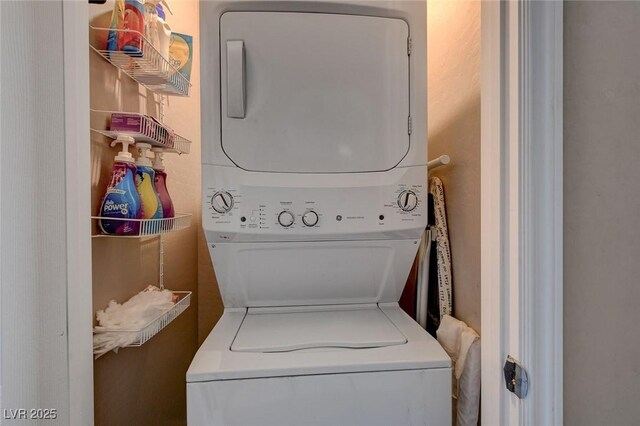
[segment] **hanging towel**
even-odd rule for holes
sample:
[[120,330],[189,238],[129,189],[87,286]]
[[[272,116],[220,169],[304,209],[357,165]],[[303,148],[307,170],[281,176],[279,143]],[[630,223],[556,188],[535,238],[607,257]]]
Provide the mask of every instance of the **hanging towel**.
[[434,237],[435,251],[432,246],[429,268],[430,272],[428,294],[428,308],[427,331],[435,336],[437,330],[443,317],[452,314],[452,286],[451,257],[447,223],[443,184],[439,178],[434,177],[429,180],[429,202],[433,204],[429,206],[430,216],[429,221]]
[[452,359],[454,366],[454,392],[453,397],[457,402],[455,410],[457,426],[476,426],[478,422],[480,398],[480,342],[478,334],[464,323],[448,315],[444,315],[437,331],[437,340]]

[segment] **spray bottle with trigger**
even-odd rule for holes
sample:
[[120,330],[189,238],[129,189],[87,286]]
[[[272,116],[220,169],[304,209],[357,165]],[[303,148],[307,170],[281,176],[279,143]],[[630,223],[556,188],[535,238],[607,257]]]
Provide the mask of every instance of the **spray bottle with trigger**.
[[167,176],[162,159],[163,153],[163,148],[153,148],[151,150],[154,154],[153,168],[155,172],[155,184],[159,199],[162,206],[163,218],[171,218],[175,216],[175,213],[173,204],[166,185],[166,178]]
[[168,60],[169,54],[169,46],[171,35],[171,29],[167,23],[163,6],[172,14],[171,8],[166,0],[145,0],[144,4],[145,8],[144,28],[145,36],[164,58]]
[[[122,143],[122,149],[115,158],[109,183],[100,208],[100,216],[104,218],[125,219],[140,219],[142,215],[141,201],[135,183],[136,167],[132,156],[128,150],[129,145],[134,144],[134,138],[124,135],[119,135],[116,140],[111,143],[112,147]],[[139,222],[135,221],[100,219],[99,224],[102,231],[107,234],[126,235],[134,235],[138,233],[139,227]]]

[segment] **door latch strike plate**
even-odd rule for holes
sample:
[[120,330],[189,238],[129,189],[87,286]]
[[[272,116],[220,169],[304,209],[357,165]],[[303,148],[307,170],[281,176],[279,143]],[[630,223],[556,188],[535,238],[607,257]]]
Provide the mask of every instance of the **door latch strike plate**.
[[528,375],[525,369],[512,357],[508,356],[503,369],[506,387],[509,391],[515,394],[518,398],[523,399],[527,396],[528,388]]

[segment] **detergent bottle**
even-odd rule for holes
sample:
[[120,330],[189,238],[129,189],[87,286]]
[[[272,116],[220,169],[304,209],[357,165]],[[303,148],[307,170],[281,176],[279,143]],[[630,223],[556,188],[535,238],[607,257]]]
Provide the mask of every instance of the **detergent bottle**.
[[124,0],[116,0],[114,6],[112,14],[112,19],[110,25],[110,29],[108,33],[107,44],[107,50],[112,51],[117,51],[121,49],[118,43],[120,35],[120,31],[124,25],[124,21],[125,5]]
[[141,56],[143,49],[142,36],[144,29],[144,5],[142,0],[125,0],[123,29],[128,30],[119,33],[120,40],[118,44],[121,50],[133,56]]
[[175,216],[175,213],[173,204],[166,185],[166,175],[162,159],[163,153],[163,148],[151,148],[154,155],[153,168],[155,172],[155,185],[162,208],[163,218],[171,218]]
[[[100,214],[101,218],[128,219],[140,219],[142,214],[140,198],[135,184],[136,168],[132,155],[128,152],[128,146],[134,144],[134,140],[131,136],[120,135],[110,146],[122,144],[122,149],[115,158],[112,168],[111,178],[101,205]],[[129,235],[136,235],[139,230],[139,222],[135,221],[100,219],[99,226],[104,234]]]
[[[151,149],[151,145],[146,143],[136,143],[139,153],[136,163],[136,185],[142,204],[142,219],[163,219],[162,208],[154,183],[155,175],[150,159],[146,155],[147,151]],[[150,224],[147,230],[153,232],[159,231],[160,227],[160,220]]]

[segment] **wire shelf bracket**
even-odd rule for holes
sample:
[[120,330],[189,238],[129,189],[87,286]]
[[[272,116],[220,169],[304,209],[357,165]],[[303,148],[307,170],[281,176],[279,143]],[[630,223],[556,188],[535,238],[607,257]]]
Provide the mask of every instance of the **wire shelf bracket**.
[[116,329],[112,328],[94,327],[94,334],[105,333],[135,333],[135,337],[132,342],[124,347],[140,347],[150,339],[157,334],[188,308],[190,305],[191,296],[192,292],[188,291],[173,291],[173,294],[178,296],[178,301],[172,307],[156,316],[156,317],[141,327],[134,329]]
[[[192,214],[176,214],[174,218],[152,219],[140,219],[118,218],[92,216],[93,220],[99,221],[99,225],[102,232],[92,236],[94,238],[104,237],[121,238],[132,238],[153,237],[168,233],[185,229],[191,226]],[[104,228],[117,229],[118,233],[108,233],[104,232]]]
[[[165,125],[157,121],[146,115],[132,112],[121,113],[116,111],[94,110],[90,110],[92,118],[92,126],[91,131],[98,133],[112,139],[116,139],[120,135],[125,135],[133,137],[136,142],[145,142],[157,147],[165,148],[166,152],[174,152],[180,154],[189,154],[192,142],[189,140],[175,133]],[[112,114],[124,114],[128,116],[134,116],[138,118],[140,123],[137,130],[105,130],[97,127],[109,127],[109,121]]]

